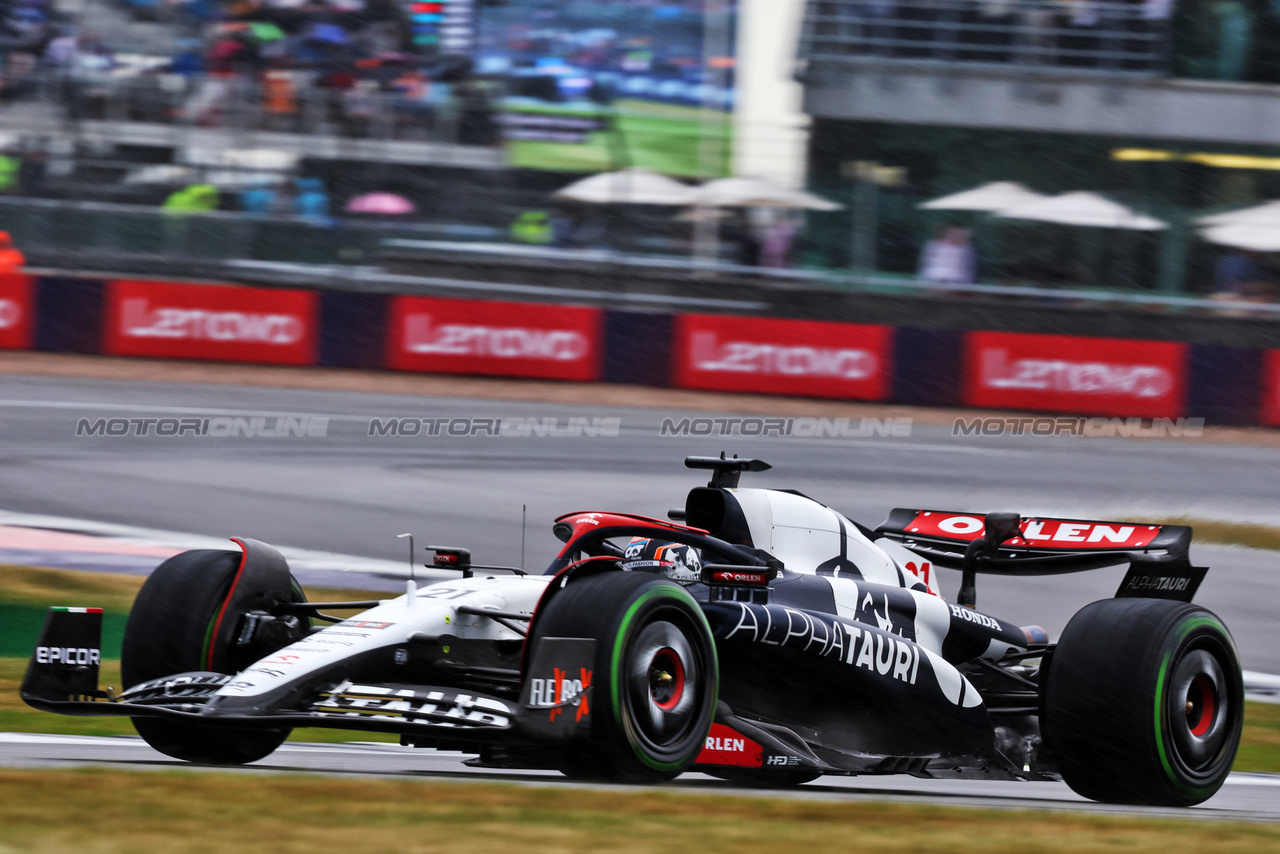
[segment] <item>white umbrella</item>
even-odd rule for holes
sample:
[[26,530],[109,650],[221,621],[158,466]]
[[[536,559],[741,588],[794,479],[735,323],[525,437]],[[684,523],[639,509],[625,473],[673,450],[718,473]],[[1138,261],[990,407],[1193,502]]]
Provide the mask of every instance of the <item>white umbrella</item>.
[[1248,222],[1217,225],[1205,229],[1200,233],[1204,239],[1212,243],[1250,250],[1269,252],[1280,251],[1280,220],[1269,223]]
[[916,206],[921,209],[941,210],[999,211],[1047,198],[1044,194],[1037,193],[1016,182],[1000,181],[986,184],[974,188],[922,203]]
[[1078,191],[1045,198],[996,212],[996,216],[1014,219],[1033,220],[1067,225],[1138,230],[1159,230],[1167,228],[1167,223],[1138,213],[1097,193]]
[[172,164],[153,164],[132,169],[122,178],[122,183],[131,185],[142,184],[187,184],[196,181],[198,177],[198,171],[192,167]]
[[689,204],[694,190],[687,185],[640,167],[609,173],[602,173],[580,180],[553,193],[554,198],[596,204],[647,204],[680,206]]
[[710,207],[764,207],[832,211],[840,209],[840,205],[803,190],[795,189],[761,178],[731,177],[711,181],[697,189],[691,202],[695,205]]
[[187,164],[220,167],[281,171],[294,169],[301,158],[300,153],[277,149],[263,148],[240,149],[232,148],[210,148],[190,147],[184,153],[183,159]]
[[1280,226],[1280,201],[1272,201],[1249,207],[1197,218],[1195,223],[1206,226],[1220,226],[1234,224],[1269,224],[1273,226]]

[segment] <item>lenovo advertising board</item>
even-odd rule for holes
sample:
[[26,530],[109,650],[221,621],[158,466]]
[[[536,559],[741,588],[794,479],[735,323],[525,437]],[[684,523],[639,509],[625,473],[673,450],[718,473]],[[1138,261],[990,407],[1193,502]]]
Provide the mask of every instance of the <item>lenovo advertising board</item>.
[[1261,424],[1272,426],[1280,426],[1280,349],[1272,349],[1264,352],[1263,356],[1262,375],[1263,388],[1261,398],[1261,406],[1258,419]]
[[392,299],[389,314],[388,367],[398,370],[441,373],[490,375],[580,381],[600,380],[602,359],[602,313],[600,309],[550,304],[463,300],[400,296]]
[[684,315],[677,318],[673,367],[673,383],[680,388],[863,400],[885,400],[890,392],[892,331],[888,326],[706,315]]
[[31,276],[20,273],[0,273],[0,349],[25,349],[31,346],[34,308],[33,285]]
[[1183,343],[980,331],[965,335],[964,403],[970,406],[1127,417],[1178,417],[1183,415],[1186,391],[1187,346]]
[[308,291],[160,282],[116,280],[109,282],[103,348],[106,354],[298,365],[309,365],[315,362],[319,302],[317,293]]

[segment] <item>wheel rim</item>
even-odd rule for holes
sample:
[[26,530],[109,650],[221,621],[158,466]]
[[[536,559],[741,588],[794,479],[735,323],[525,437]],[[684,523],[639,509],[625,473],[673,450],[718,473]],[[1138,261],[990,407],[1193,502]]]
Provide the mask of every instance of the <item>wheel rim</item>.
[[695,722],[698,710],[696,687],[701,677],[697,656],[683,632],[673,623],[660,620],[648,624],[637,634],[628,651],[626,699],[637,734],[647,746],[658,750],[679,745]]
[[1179,660],[1174,670],[1168,695],[1169,711],[1168,718],[1178,756],[1187,768],[1196,771],[1211,765],[1221,752],[1229,736],[1230,705],[1224,668],[1219,660],[1206,649],[1198,648],[1189,651]]

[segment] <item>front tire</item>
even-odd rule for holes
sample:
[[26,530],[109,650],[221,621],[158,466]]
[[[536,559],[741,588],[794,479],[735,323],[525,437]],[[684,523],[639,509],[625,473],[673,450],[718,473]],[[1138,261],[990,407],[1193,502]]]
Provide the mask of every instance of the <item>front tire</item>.
[[548,602],[534,629],[536,637],[594,637],[596,644],[591,736],[569,747],[563,755],[560,769],[569,777],[641,783],[658,782],[674,778],[691,765],[703,747],[714,716],[718,686],[718,666],[710,628],[696,601],[680,586],[646,573],[609,572],[575,581]]
[[1215,615],[1200,606],[1164,600],[1132,598],[1097,601],[1078,612],[1065,628],[1049,663],[1045,689],[1043,727],[1044,740],[1069,787],[1083,796],[1102,802],[1190,807],[1216,794],[1228,775],[1239,744],[1243,719],[1243,682],[1238,656],[1229,631]]
[[[209,671],[233,674],[291,641],[284,637],[267,644],[253,643],[242,649],[210,649],[215,642],[212,626],[229,594],[241,561],[241,553],[227,550],[193,550],[169,558],[153,571],[136,597],[125,627],[121,659],[122,680],[126,689],[152,679],[194,671]],[[157,718],[132,717],[136,730],[151,747],[171,757],[200,764],[237,765],[256,761],[272,753],[288,737],[290,730],[206,726]],[[295,582],[288,591],[274,591],[282,600],[306,601]],[[290,633],[301,639],[307,628],[304,620]],[[239,614],[225,614],[222,619],[241,619]]]

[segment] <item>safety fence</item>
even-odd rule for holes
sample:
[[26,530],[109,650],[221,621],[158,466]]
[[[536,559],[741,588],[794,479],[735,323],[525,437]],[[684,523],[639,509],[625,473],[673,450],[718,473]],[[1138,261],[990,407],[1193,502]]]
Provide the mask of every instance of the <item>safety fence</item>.
[[172,282],[0,274],[0,348],[113,355],[599,382],[945,407],[962,406],[1131,418],[1205,418],[1209,423],[1280,426],[1280,349],[1242,348],[1159,341],[970,330],[947,330],[720,315],[628,311],[549,303],[513,302]]
[[1166,72],[1168,44],[1168,19],[1173,3],[1040,0],[811,0],[807,6],[798,57],[820,63],[894,62],[913,63],[980,63],[1048,70],[1154,75]]

